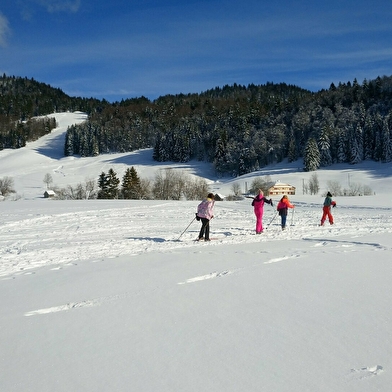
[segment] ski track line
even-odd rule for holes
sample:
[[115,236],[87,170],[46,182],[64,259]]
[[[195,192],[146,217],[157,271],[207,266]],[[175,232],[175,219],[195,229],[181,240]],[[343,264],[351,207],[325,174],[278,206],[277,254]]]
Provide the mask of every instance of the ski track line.
[[314,246],[315,247],[326,246],[333,244],[332,245],[342,246],[340,247],[347,248],[355,247],[359,245],[360,245],[368,247],[373,248],[376,250],[388,250],[388,248],[378,243],[374,243],[357,241],[342,240],[336,239],[328,239],[308,238],[303,238],[304,241],[308,241],[317,242]]
[[[198,235],[200,225],[195,224],[185,233],[181,242],[176,242],[168,238],[168,227],[161,223],[172,217],[174,208],[179,209],[178,203],[159,203],[152,206],[134,206],[100,210],[93,209],[54,214],[50,211],[44,215],[29,213],[22,219],[6,214],[0,233],[0,277],[23,274],[28,270],[44,266],[58,267],[65,264],[99,260],[124,256],[133,257],[146,252],[168,252],[183,248],[198,247],[202,245],[191,241]],[[371,233],[392,233],[392,218],[383,214],[369,215],[370,209],[364,211],[368,213],[360,217],[346,213],[343,209],[336,212],[336,224],[331,227],[321,227],[309,230],[309,221],[318,222],[320,218],[320,211],[303,211],[295,215],[295,225],[283,233],[277,220],[260,236],[254,235],[254,220],[253,211],[236,210],[235,207],[226,207],[222,204],[212,225],[211,235],[225,235],[217,241],[212,241],[204,246],[219,246],[226,244],[266,243],[272,241],[302,240],[315,242],[316,247],[328,246],[335,243],[335,247],[349,252],[353,245],[360,245],[372,247],[376,250],[390,250],[379,244],[356,241],[339,240],[339,236],[359,237]],[[183,231],[183,222],[178,221],[178,225],[172,228],[169,236]],[[185,205],[183,214],[189,214],[189,207]],[[270,223],[271,216],[265,216],[265,224]],[[293,256],[268,261],[271,262],[281,261]],[[181,214],[181,209],[175,213]],[[190,244],[184,244],[188,239]]]

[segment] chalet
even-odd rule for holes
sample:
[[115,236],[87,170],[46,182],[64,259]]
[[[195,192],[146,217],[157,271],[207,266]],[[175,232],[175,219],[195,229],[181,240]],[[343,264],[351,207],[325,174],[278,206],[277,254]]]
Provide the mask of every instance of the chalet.
[[267,191],[269,196],[278,195],[295,195],[295,191],[296,189],[294,186],[278,181],[277,182],[268,184],[267,187]]

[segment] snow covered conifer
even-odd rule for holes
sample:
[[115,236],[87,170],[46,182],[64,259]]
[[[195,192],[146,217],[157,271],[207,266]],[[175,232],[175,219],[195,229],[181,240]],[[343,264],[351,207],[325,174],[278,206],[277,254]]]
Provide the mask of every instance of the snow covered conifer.
[[304,170],[307,171],[313,171],[318,169],[320,165],[320,153],[315,139],[310,137],[305,147],[304,158]]

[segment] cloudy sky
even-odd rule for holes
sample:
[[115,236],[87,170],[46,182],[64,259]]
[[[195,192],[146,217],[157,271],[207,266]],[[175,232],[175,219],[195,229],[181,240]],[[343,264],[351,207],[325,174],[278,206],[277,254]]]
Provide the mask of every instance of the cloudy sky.
[[167,94],[200,92],[218,86],[241,84],[288,83],[315,91],[328,87],[332,83],[369,79],[392,74],[392,0],[331,0],[319,2],[312,0],[265,1],[261,0],[137,0],[14,0],[0,2],[0,74],[32,78],[59,88],[71,96],[103,98],[113,101],[145,95],[151,99]]

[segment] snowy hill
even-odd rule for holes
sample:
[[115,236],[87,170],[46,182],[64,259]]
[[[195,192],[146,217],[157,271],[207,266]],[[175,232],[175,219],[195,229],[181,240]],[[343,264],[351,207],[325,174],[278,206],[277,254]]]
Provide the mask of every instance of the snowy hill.
[[[319,227],[323,196],[302,195],[302,185],[311,175],[301,171],[299,163],[275,165],[237,179],[216,178],[209,165],[199,162],[182,165],[159,164],[152,161],[150,150],[88,158],[62,157],[64,133],[68,125],[85,120],[83,113],[56,114],[60,126],[49,135],[19,150],[0,150],[0,177],[13,177],[20,200],[0,202],[0,294],[2,309],[0,317],[0,358],[2,366],[0,390],[7,392],[117,391],[186,391],[363,392],[388,391],[392,382],[392,327],[391,294],[392,172],[390,164],[366,163],[353,166],[335,166],[317,172],[323,193],[329,179],[338,180],[346,187],[349,181],[370,185],[375,195],[336,198],[338,206],[332,210],[336,224]],[[120,177],[128,165],[133,165],[141,177],[153,178],[156,171],[166,167],[177,167],[207,179],[212,191],[228,195],[235,181],[244,188],[256,176],[265,176],[296,186],[298,193],[290,198],[296,208],[289,214],[287,231],[281,230],[275,208],[266,205],[264,209],[264,234],[255,235],[255,217],[249,200],[216,202],[211,228],[213,240],[209,243],[195,243],[201,224],[193,220],[197,201],[122,200],[56,201],[43,198],[45,173],[51,173],[57,186],[74,185],[113,167]]]

